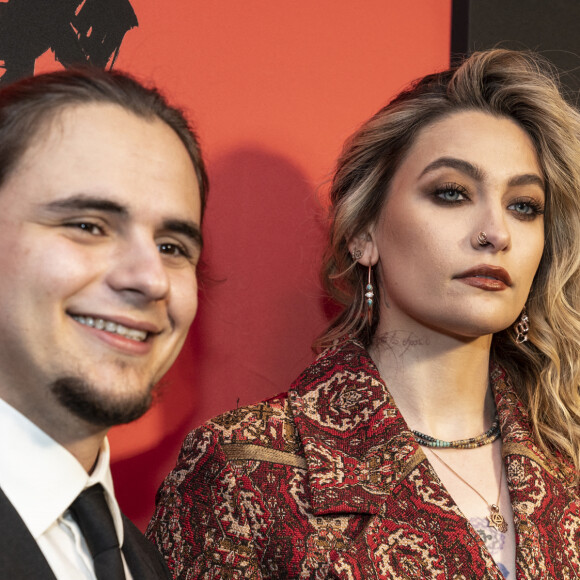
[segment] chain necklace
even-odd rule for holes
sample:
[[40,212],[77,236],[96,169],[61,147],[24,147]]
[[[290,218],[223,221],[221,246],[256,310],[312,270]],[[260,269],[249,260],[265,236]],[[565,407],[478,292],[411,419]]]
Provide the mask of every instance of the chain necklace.
[[490,504],[479,491],[470,484],[436,453],[430,448],[430,452],[444,465],[464,483],[478,495],[486,504],[490,512],[490,516],[487,516],[488,522],[488,527],[494,528],[502,533],[506,533],[508,529],[508,525],[504,517],[500,512],[499,507],[502,486],[503,480],[503,476],[500,476],[500,482],[498,496],[495,504]]
[[499,418],[496,416],[489,430],[482,434],[473,438],[451,441],[444,441],[425,434],[415,430],[412,431],[419,445],[431,448],[444,448],[467,449],[475,448],[492,443],[500,437]]

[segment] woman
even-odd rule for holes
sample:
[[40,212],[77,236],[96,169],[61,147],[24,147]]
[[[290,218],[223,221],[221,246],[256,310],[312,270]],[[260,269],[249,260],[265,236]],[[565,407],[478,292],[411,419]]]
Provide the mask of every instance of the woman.
[[502,50],[473,54],[461,67],[419,80],[363,125],[345,145],[331,188],[331,235],[322,275],[327,289],[345,308],[318,342],[325,350],[286,393],[258,405],[232,411],[193,431],[186,439],[177,465],[161,487],[149,534],[163,553],[176,578],[580,578],[580,355],[580,115],[564,101],[545,64],[533,55]]

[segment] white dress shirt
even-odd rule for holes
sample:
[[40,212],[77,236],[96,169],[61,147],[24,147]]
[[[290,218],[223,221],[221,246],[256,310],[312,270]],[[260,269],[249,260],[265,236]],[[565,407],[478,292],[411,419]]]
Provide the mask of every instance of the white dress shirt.
[[[74,456],[14,408],[0,398],[0,487],[12,504],[37,542],[58,580],[95,580],[93,561],[85,541],[76,522],[67,510],[82,490],[97,483],[103,486],[119,540],[119,545],[123,545],[123,524],[120,509],[115,498],[109,462],[110,456],[108,440],[104,440],[94,471],[89,475]],[[128,580],[132,578],[124,560],[125,572]]]

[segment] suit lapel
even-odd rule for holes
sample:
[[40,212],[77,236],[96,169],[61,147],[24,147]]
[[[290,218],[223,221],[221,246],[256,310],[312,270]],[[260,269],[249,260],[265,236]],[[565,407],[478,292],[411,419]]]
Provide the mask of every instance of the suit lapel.
[[123,515],[124,527],[124,541],[122,549],[125,559],[134,579],[145,580],[171,579],[170,573],[166,567],[162,557],[153,544],[146,539],[132,522],[127,517]]
[[57,580],[37,543],[13,506],[0,488],[0,528],[2,536],[2,547],[0,551],[0,578],[24,580]]

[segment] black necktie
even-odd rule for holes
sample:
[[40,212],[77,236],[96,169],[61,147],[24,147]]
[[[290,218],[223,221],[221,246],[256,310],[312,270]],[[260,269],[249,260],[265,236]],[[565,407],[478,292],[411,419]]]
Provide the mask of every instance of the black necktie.
[[72,504],[69,509],[79,526],[93,558],[96,578],[100,580],[125,580],[125,576],[118,539],[114,525],[113,519],[105,499],[103,488],[100,484],[96,484],[82,492]]

